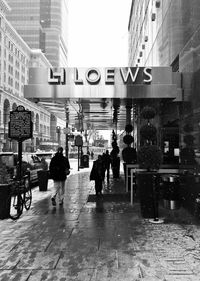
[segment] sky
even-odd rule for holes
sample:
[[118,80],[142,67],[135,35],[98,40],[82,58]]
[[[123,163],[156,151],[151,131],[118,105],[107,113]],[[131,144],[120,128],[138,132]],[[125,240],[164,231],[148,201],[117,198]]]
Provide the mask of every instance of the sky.
[[132,0],[69,0],[69,67],[123,67],[128,65],[128,24],[131,4]]

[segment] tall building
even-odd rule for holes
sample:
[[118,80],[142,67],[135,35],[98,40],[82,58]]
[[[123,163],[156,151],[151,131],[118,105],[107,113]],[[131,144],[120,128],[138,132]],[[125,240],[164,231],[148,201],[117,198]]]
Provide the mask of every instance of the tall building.
[[29,46],[31,48],[37,49],[41,49],[42,51],[53,66],[57,67],[60,66],[67,66],[67,58],[68,52],[67,48],[68,28],[68,0],[7,0],[7,1],[11,8],[11,10],[7,17],[9,21],[13,24],[18,32]]
[[24,85],[28,84],[29,76],[29,66],[46,67],[51,67],[51,65],[47,59],[41,51],[42,50],[31,49],[7,19],[7,15],[10,11],[10,7],[5,0],[0,0],[0,151],[4,150],[5,151],[10,150],[17,151],[17,142],[8,140],[8,126],[10,111],[15,110],[18,105],[22,105],[28,110],[32,111],[33,131],[33,138],[23,142],[23,150],[26,151],[29,149],[35,149],[39,142],[41,141],[50,139],[50,128],[51,124],[50,119],[50,113],[46,110],[24,98]]
[[173,66],[173,69],[182,71],[188,63],[186,61],[186,57],[193,57],[192,61],[189,59],[187,61],[195,62],[194,56],[197,52],[196,47],[199,42],[198,38],[200,19],[200,2],[197,0],[190,1],[184,0],[151,0],[147,1],[143,0],[133,0],[129,20],[129,65],[133,66],[137,64],[143,66],[143,65],[156,66]]
[[195,0],[191,1],[185,0],[151,0],[147,1],[143,0],[133,0],[129,20],[129,66],[171,66],[173,72],[177,72],[181,73],[180,85],[182,89],[182,103],[171,102],[169,106],[165,105],[161,112],[163,121],[167,127],[179,125],[179,147],[187,147],[188,138],[190,141],[189,145],[193,147],[196,151],[200,151],[200,95],[199,97],[200,76],[200,0]]

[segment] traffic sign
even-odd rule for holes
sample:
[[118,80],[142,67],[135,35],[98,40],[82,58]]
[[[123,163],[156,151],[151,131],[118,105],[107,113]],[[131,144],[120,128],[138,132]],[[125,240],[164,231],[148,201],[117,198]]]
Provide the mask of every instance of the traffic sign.
[[83,146],[83,140],[81,135],[77,135],[75,138],[75,146]]

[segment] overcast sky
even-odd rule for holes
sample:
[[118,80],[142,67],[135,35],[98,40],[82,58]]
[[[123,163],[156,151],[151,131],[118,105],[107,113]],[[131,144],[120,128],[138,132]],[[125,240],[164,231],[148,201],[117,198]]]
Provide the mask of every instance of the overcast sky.
[[69,0],[69,66],[74,67],[106,67],[110,66],[114,67],[127,66],[128,48],[128,23],[131,4],[131,0]]

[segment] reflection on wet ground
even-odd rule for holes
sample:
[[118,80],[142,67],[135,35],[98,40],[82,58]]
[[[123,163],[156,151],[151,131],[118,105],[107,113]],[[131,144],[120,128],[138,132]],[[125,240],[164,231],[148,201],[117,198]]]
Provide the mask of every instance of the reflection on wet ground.
[[52,184],[50,180],[47,192],[39,192],[37,187],[33,192],[34,198],[32,207],[18,221],[14,222],[9,219],[0,221],[0,280],[30,281],[35,280],[68,280],[94,281],[139,280],[143,281],[172,280],[200,280],[200,232],[199,221],[189,214],[182,207],[178,210],[166,210],[161,203],[159,209],[159,216],[165,218],[164,224],[151,224],[148,219],[142,219],[140,212],[140,204],[136,201],[132,207],[126,194],[123,177],[118,181],[111,180],[110,186],[105,185],[103,195],[96,198],[94,194],[94,183],[89,181],[89,172],[70,175],[66,185],[66,194],[64,206],[52,207],[50,198]]

